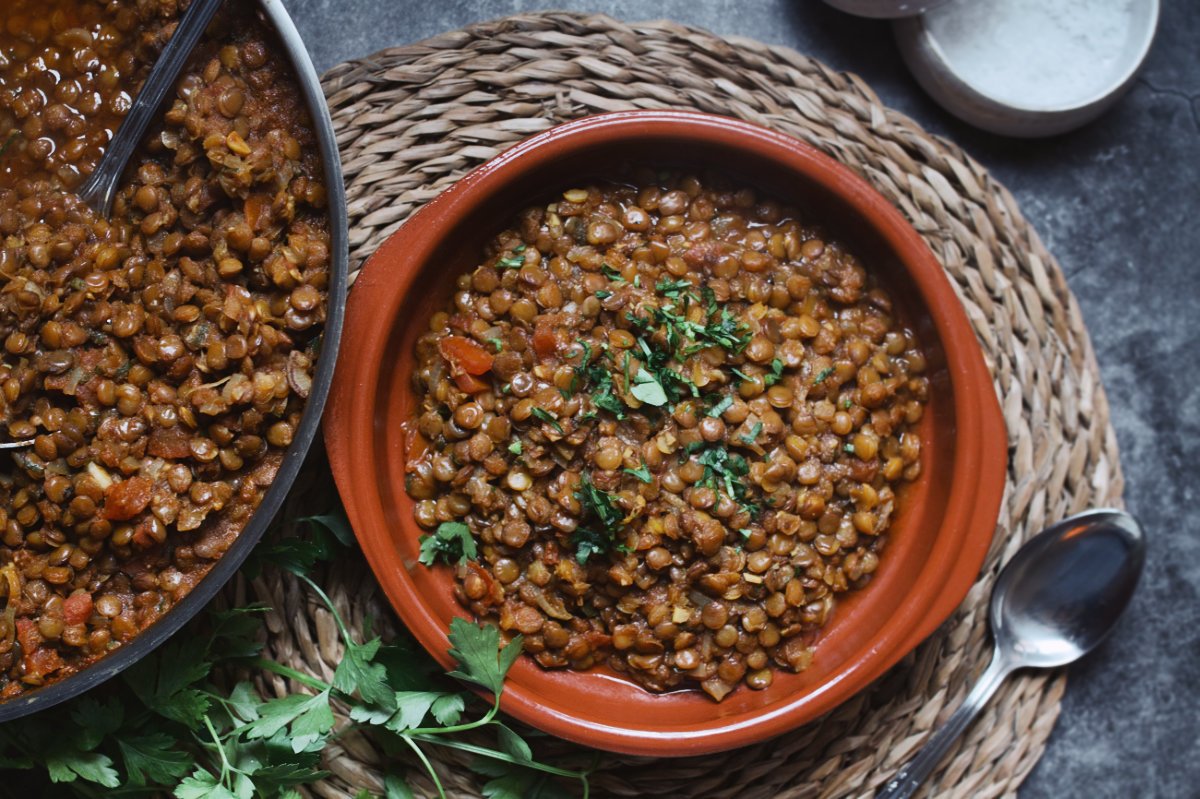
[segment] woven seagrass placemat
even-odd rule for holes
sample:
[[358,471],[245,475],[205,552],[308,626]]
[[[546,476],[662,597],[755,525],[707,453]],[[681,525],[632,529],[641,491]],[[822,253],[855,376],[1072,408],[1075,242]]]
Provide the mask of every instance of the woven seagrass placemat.
[[[663,22],[626,24],[604,16],[551,13],[517,16],[478,25],[336,67],[323,78],[345,166],[350,211],[352,271],[413,212],[464,173],[522,139],[559,122],[599,112],[637,108],[686,108],[743,118],[798,137],[857,171],[903,211],[945,265],[982,343],[1004,411],[1010,446],[1009,480],[995,539],[984,570],[959,610],[934,635],[875,685],[816,722],[762,745],[702,758],[667,760],[603,755],[592,784],[600,796],[797,797],[868,796],[903,763],[958,704],[989,658],[985,604],[1000,563],[1043,525],[1088,507],[1120,503],[1122,483],[1115,439],[1088,334],[1061,272],[1008,193],[965,153],[883,105],[856,76],[837,73],[791,50]],[[1041,754],[1059,711],[1065,674],[1020,674],[1008,682],[927,785],[926,796],[969,797],[1012,796]],[[237,600],[259,600],[275,609],[267,616],[269,657],[328,680],[342,654],[332,619],[292,577],[274,573],[234,588]],[[324,753],[332,777],[312,790],[319,796],[347,797],[362,787],[380,791],[383,756],[365,738],[349,733]],[[352,625],[372,617],[385,627],[396,622],[360,558],[345,558],[318,577]],[[477,797],[481,780],[468,770],[469,755],[433,748],[429,752],[452,796]],[[543,740],[536,746],[543,759],[581,751],[575,745]],[[258,687],[269,694],[290,688],[279,677],[267,676]],[[299,490],[286,514],[296,514],[314,492]],[[417,768],[408,775],[419,791],[432,788]],[[315,466],[309,482],[328,485],[328,475]]]

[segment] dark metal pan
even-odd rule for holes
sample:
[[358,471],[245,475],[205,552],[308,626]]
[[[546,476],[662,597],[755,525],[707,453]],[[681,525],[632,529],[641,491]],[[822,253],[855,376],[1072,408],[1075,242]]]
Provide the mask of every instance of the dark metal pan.
[[38,712],[76,696],[108,680],[151,652],[198,614],[236,572],[269,526],[294,482],[320,426],[321,416],[334,374],[335,363],[341,336],[348,280],[348,242],[346,205],[341,166],[332,124],[319,79],[298,32],[280,0],[259,0],[260,9],[287,55],[314,126],[323,165],[331,239],[331,279],[328,291],[327,319],[312,389],[297,431],[262,502],[232,546],[184,599],[130,642],[74,675],[0,703],[0,723]]

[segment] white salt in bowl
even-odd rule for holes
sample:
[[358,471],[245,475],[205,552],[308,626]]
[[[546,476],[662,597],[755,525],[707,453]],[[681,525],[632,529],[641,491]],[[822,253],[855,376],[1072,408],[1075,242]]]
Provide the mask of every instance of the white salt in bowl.
[[1130,88],[1150,49],[1158,23],[1160,0],[952,0],[921,15],[892,23],[901,54],[921,86],[944,108],[972,125],[998,134],[1029,138],[1056,135],[1079,127],[1099,116]]

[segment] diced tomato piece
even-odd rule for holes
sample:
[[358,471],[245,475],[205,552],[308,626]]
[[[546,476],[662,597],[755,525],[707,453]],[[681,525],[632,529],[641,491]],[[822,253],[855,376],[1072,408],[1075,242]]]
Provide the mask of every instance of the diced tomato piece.
[[135,476],[123,481],[115,483],[106,489],[103,515],[105,519],[122,521],[132,519],[144,510],[150,502],[153,484],[147,477]]
[[93,613],[93,601],[91,595],[84,593],[70,595],[63,603],[63,617],[66,624],[71,625],[77,625],[85,623]]
[[62,668],[63,663],[57,651],[50,648],[41,648],[29,653],[24,657],[25,678],[40,679]]
[[415,464],[422,459],[430,447],[429,443],[419,431],[415,423],[411,421],[405,421],[401,426],[406,464],[406,470],[410,472],[414,470]]
[[151,456],[169,459],[179,459],[188,457],[190,453],[190,437],[183,425],[178,425],[168,428],[158,428],[151,433],[147,445],[147,451]]
[[493,357],[482,346],[470,339],[464,337],[450,335],[440,340],[438,345],[441,355],[452,366],[452,373],[463,372],[472,375],[481,375],[492,369]]
[[23,651],[28,652],[35,650],[40,646],[43,640],[35,622],[27,618],[21,618],[16,620],[16,634]]
[[458,389],[470,394],[479,393],[486,390],[489,386],[489,384],[470,374],[461,372],[453,376]]
[[544,359],[556,353],[558,346],[558,337],[553,327],[546,325],[539,325],[536,329],[533,336],[532,341],[535,352],[540,359]]

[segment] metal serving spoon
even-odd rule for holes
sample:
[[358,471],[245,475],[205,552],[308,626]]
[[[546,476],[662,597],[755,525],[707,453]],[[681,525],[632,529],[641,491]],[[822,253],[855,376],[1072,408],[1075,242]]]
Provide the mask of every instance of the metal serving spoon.
[[150,124],[156,116],[162,102],[174,86],[192,51],[224,0],[193,0],[151,70],[132,106],[114,135],[100,161],[78,191],[80,198],[100,216],[108,218],[117,188],[130,158],[137,149]]
[[901,799],[911,797],[1008,675],[1016,669],[1027,667],[1049,668],[1070,664],[1095,648],[1109,635],[1131,598],[1142,571],[1145,555],[1145,539],[1140,526],[1132,516],[1115,509],[1086,511],[1055,524],[1023,545],[1002,570],[993,589],[989,616],[994,638],[994,654],[991,662],[961,706],[908,764],[876,794],[876,799]]

